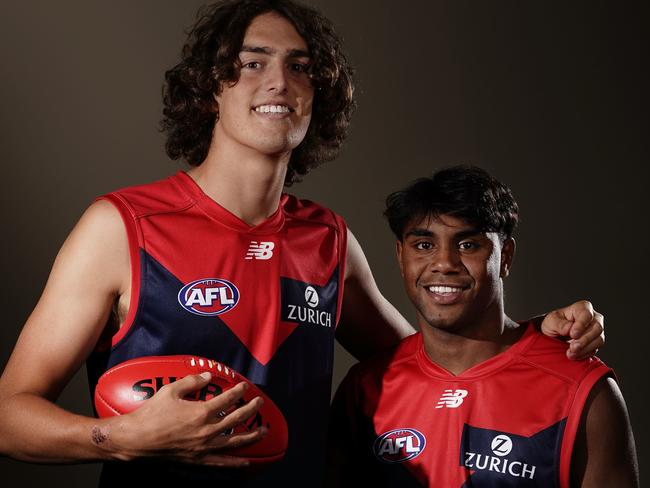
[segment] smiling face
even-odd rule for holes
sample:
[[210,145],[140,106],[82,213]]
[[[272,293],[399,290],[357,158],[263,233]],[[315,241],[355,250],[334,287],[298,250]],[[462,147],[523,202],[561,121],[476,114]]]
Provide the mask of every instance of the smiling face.
[[310,61],[307,44],[288,20],[275,13],[266,13],[253,19],[245,34],[239,58],[241,63],[239,80],[233,84],[223,83],[221,93],[215,97],[218,105],[219,117],[215,126],[215,138],[221,143],[228,142],[247,147],[268,155],[288,153],[303,141],[311,119],[314,90],[307,71]]
[[477,326],[486,318],[499,318],[503,310],[503,299],[502,278],[508,274],[514,253],[514,239],[508,238],[502,245],[497,232],[481,232],[461,219],[447,215],[434,218],[425,218],[420,221],[411,222],[404,230],[402,242],[397,242],[397,255],[408,296],[416,308],[420,327],[430,326],[452,332],[458,332],[467,328]]

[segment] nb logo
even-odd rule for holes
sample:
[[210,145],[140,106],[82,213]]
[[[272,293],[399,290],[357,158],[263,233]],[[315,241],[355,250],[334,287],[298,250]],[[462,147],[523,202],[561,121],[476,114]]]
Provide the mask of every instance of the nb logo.
[[457,408],[463,403],[464,399],[468,395],[468,391],[460,389],[455,390],[447,389],[443,393],[438,403],[435,408],[437,409],[445,407],[448,408]]
[[491,444],[491,448],[494,454],[498,456],[504,456],[508,455],[511,451],[513,447],[512,441],[507,435],[500,434],[493,439]]
[[265,242],[251,241],[245,259],[248,260],[256,259],[257,260],[266,260],[270,259],[273,255],[273,250],[275,246],[275,242]]

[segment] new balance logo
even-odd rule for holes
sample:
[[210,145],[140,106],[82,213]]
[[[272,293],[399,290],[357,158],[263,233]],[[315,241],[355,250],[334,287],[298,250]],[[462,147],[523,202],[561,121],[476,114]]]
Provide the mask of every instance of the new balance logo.
[[445,407],[448,408],[457,408],[463,403],[464,399],[468,395],[468,391],[460,389],[455,390],[447,389],[443,393],[436,407],[435,408],[437,409]]
[[248,260],[254,259],[259,260],[266,260],[270,259],[273,255],[273,250],[275,246],[275,242],[263,242],[251,241],[245,259]]

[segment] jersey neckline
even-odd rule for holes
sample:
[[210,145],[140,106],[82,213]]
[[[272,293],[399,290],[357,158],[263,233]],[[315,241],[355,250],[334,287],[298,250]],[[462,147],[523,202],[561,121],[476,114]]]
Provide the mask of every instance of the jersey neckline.
[[519,355],[529,348],[537,337],[537,331],[532,323],[525,323],[520,325],[527,328],[518,341],[506,350],[488,359],[477,364],[457,375],[455,375],[434,362],[427,354],[424,347],[423,335],[419,333],[416,355],[417,362],[420,368],[425,374],[439,378],[456,381],[472,380],[489,375],[501,369],[507,365]]
[[244,221],[204,193],[198,184],[184,171],[180,171],[170,178],[178,184],[185,193],[210,217],[217,222],[238,232],[250,234],[270,234],[278,232],[285,223],[284,206],[288,198],[288,194],[282,193],[279,205],[275,212],[263,221],[256,225],[250,225]]

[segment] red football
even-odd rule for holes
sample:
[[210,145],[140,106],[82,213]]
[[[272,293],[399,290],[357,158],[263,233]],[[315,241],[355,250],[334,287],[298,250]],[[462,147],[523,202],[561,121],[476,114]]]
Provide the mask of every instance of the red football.
[[255,415],[236,427],[232,433],[244,433],[263,425],[269,429],[267,435],[258,442],[229,451],[228,454],[247,458],[253,463],[267,463],[282,459],[288,445],[288,431],[286,421],[281,411],[262,390],[243,376],[219,362],[204,358],[186,355],[176,356],[150,356],[133,359],[117,365],[105,372],[100,378],[95,390],[94,400],[96,411],[101,418],[124,414],[134,411],[163,386],[187,376],[208,371],[212,374],[211,382],[205,387],[186,399],[203,401],[211,398],[243,381],[247,382],[249,386],[244,395],[241,405],[258,396],[263,397],[264,403]]

